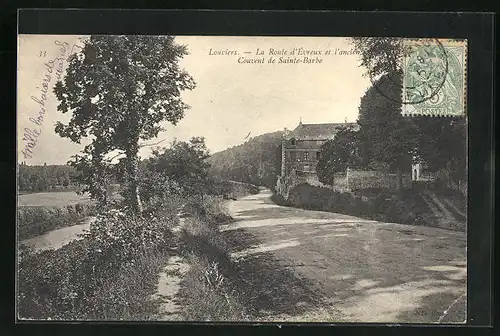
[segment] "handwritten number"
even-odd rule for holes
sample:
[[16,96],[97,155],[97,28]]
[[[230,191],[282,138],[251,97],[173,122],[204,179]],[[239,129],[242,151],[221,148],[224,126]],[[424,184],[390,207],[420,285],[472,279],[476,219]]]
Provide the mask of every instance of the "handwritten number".
[[40,51],[39,54],[40,59],[42,57],[46,57],[46,51]]

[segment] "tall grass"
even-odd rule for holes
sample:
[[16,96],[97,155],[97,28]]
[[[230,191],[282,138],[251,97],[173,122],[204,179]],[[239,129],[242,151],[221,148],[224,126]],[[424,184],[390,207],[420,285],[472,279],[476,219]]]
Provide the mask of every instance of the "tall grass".
[[249,316],[246,313],[243,301],[235,289],[230,279],[222,270],[218,262],[209,257],[193,253],[189,253],[186,257],[187,261],[190,265],[190,270],[183,280],[181,290],[179,294],[183,304],[183,314],[186,319],[192,321],[242,321],[249,320]]
[[188,204],[189,212],[193,215],[187,219],[182,232],[182,238],[185,248],[184,256],[190,265],[190,269],[181,284],[181,289],[179,295],[183,308],[183,315],[187,320],[198,321],[246,321],[251,320],[250,314],[244,304],[245,300],[236,290],[234,269],[229,254],[229,249],[218,228],[220,224],[233,220],[224,210],[222,199],[215,197],[206,197],[203,202],[192,202]]

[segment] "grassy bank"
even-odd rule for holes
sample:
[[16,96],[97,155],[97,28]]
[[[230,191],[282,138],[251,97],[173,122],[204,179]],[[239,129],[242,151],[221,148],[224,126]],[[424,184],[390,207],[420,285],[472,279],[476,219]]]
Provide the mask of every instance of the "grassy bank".
[[[312,210],[318,210],[346,214],[383,222],[389,222],[405,224],[438,227],[445,225],[438,220],[424,200],[420,190],[406,189],[399,192],[392,192],[380,189],[359,191],[355,193],[340,193],[327,188],[317,187],[306,184],[302,184],[293,188],[290,192],[288,200],[276,194],[272,195],[272,200],[279,205],[295,207]],[[462,224],[459,220],[458,225],[454,225],[452,229],[460,231],[466,231],[465,220]],[[461,203],[465,203],[464,199]]]
[[18,236],[20,240],[28,239],[37,236],[41,235],[55,229],[78,224],[83,219],[89,216],[94,216],[97,212],[96,203],[88,202],[61,206],[22,206],[17,209],[17,220]]
[[230,258],[230,245],[225,239],[219,230],[219,225],[227,223],[234,219],[227,213],[224,206],[228,198],[239,198],[247,195],[259,193],[259,187],[250,184],[233,181],[224,181],[221,190],[225,191],[222,196],[205,196],[202,200],[192,199],[186,204],[185,209],[189,216],[185,219],[185,223],[181,233],[181,244],[184,258],[190,264],[190,268],[181,283],[179,294],[180,303],[183,308],[182,314],[185,319],[193,321],[251,321],[253,315],[246,305],[248,299],[241,289],[240,277]]
[[[59,228],[75,225],[80,223],[83,218],[96,215],[99,212],[95,202],[91,200],[88,194],[81,195],[71,191],[51,191],[18,196],[17,220],[18,236],[20,240],[29,239]],[[117,201],[120,198],[116,184],[109,188],[110,196]]]
[[[234,276],[226,244],[219,231],[217,226],[232,219],[224,211],[222,196],[205,196],[189,198],[172,197],[162,201],[162,205],[141,217],[123,213],[118,210],[110,210],[100,214],[82,239],[74,241],[57,250],[50,250],[36,253],[22,246],[18,271],[18,316],[23,319],[84,320],[149,320],[157,318],[161,302],[150,299],[156,294],[159,275],[167,264],[170,257],[175,256],[181,251],[191,267],[183,280],[179,296],[184,308],[183,315],[190,320],[245,320],[247,316],[242,299],[233,283]],[[178,211],[182,204],[190,215],[180,237],[171,230],[179,224]]]
[[177,224],[177,210],[180,202],[173,200],[148,217],[135,217],[123,214],[115,210],[98,216],[85,238],[70,243],[57,250],[52,250],[36,253],[26,250],[22,252],[18,269],[18,313],[20,318],[29,319],[77,320],[147,320],[156,315],[159,303],[150,301],[151,295],[155,292],[159,273],[169,256],[173,254],[172,248],[178,245],[170,229]]
[[183,315],[187,320],[206,321],[240,321],[249,320],[249,315],[244,305],[245,301],[236,289],[234,269],[229,256],[229,249],[218,228],[220,224],[229,222],[233,219],[224,211],[222,198],[216,197],[205,198],[204,203],[191,203],[187,205],[191,216],[187,218],[182,233],[183,254],[191,268],[181,283],[181,289],[179,293],[180,302],[183,308]]

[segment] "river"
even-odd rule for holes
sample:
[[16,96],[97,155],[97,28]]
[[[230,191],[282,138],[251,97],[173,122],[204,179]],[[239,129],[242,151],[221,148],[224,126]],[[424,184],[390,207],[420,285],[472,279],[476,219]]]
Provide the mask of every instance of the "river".
[[21,241],[19,244],[33,247],[36,252],[40,252],[45,250],[54,249],[58,249],[72,241],[76,240],[81,239],[78,235],[89,229],[92,221],[95,220],[95,217],[87,217],[79,224],[54,230],[39,236]]

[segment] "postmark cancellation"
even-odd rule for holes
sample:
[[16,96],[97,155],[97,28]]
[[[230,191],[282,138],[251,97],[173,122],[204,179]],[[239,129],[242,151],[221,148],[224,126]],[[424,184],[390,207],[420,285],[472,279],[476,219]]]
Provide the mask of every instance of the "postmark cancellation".
[[466,84],[467,44],[466,40],[438,39],[408,39],[404,41],[403,64],[402,114],[406,116],[442,116],[451,117],[464,116],[466,112]]

